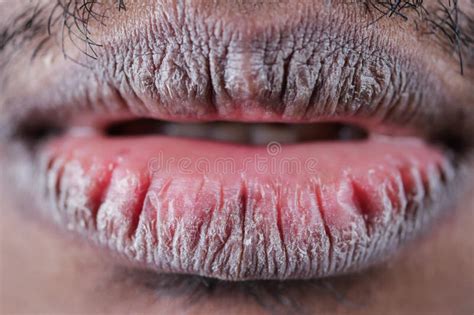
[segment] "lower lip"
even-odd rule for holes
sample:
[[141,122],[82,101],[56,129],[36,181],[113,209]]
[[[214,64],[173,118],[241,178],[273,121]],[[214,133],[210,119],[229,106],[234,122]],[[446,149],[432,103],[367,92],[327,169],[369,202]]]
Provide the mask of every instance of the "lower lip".
[[440,210],[446,184],[454,178],[454,170],[442,152],[420,141],[403,139],[371,139],[361,142],[296,144],[284,146],[272,142],[266,147],[256,147],[164,137],[106,138],[100,136],[76,137],[67,136],[47,144],[42,151],[45,184],[51,214],[59,224],[126,258],[130,262],[159,272],[193,274],[229,280],[270,279],[302,279],[322,277],[361,269],[387,256],[415,234]]

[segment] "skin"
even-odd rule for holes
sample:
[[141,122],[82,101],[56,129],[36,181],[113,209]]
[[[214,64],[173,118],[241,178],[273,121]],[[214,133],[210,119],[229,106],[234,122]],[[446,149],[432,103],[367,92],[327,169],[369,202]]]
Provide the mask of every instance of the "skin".
[[[474,198],[472,189],[458,199],[458,208],[446,212],[428,232],[387,262],[360,273],[315,282],[311,285],[305,283],[286,286],[284,295],[298,305],[288,306],[265,298],[265,305],[259,305],[248,293],[231,290],[193,300],[188,293],[170,289],[159,289],[145,285],[141,274],[119,267],[115,261],[89,244],[63,232],[41,218],[33,217],[20,202],[28,197],[12,193],[7,180],[2,180],[0,187],[0,234],[1,238],[0,259],[0,314],[49,313],[59,314],[78,313],[96,314],[101,313],[150,313],[234,314],[291,313],[299,309],[311,314],[471,314],[474,310],[472,295],[474,288],[474,239],[471,234],[474,221]],[[459,75],[458,60],[428,39],[413,32],[413,24],[382,20],[380,26],[385,36],[397,44],[400,49],[427,63],[433,74],[446,90],[458,92],[443,96],[472,110],[472,97],[469,93],[474,71],[467,66],[464,76]],[[142,12],[150,3],[130,0],[130,10],[123,14],[113,11],[108,27],[91,24],[95,36],[107,39],[112,38],[121,31],[121,25]],[[241,5],[226,2],[214,9],[210,1],[199,1],[194,4],[196,9],[224,14],[248,14],[252,17],[269,10],[271,3],[263,1],[256,7],[255,1],[242,1]],[[26,61],[29,55],[23,53],[4,71],[10,80],[1,87],[11,95],[21,95],[23,89],[31,91],[39,87],[22,84],[22,80],[29,75]],[[58,58],[47,68],[39,62],[33,63],[29,71],[48,77],[64,60]],[[286,10],[282,0],[282,5],[265,16],[264,23],[276,23],[278,14]],[[429,56],[422,60],[420,50],[412,49],[415,43],[424,43],[423,54]],[[260,95],[258,81],[251,91],[257,99]],[[253,82],[251,76],[239,78],[246,82]],[[23,3],[9,9],[21,11]],[[460,1],[461,6],[466,9],[468,1]],[[96,72],[111,65],[99,65]],[[426,1],[430,6],[435,1]],[[398,31],[389,31],[396,26]],[[55,55],[60,55],[56,46]],[[32,49],[33,45],[22,49]]]

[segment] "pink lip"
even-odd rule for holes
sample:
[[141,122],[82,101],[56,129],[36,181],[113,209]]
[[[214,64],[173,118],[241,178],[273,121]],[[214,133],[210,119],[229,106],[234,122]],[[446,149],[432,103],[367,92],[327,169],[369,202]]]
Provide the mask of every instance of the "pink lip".
[[137,264],[161,272],[196,274],[230,280],[310,278],[332,275],[360,269],[390,254],[408,239],[441,208],[444,184],[453,179],[453,169],[440,151],[417,140],[378,139],[349,143],[319,143],[300,145],[257,147],[163,137],[147,137],[108,139],[100,136],[76,137],[66,136],[48,144],[43,153],[47,194],[54,216],[59,223]]

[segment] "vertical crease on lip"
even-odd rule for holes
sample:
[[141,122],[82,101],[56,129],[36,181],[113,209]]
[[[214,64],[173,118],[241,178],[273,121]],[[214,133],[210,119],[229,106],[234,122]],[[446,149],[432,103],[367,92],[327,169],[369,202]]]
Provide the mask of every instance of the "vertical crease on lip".
[[245,251],[246,229],[247,214],[248,200],[247,183],[243,178],[240,185],[240,199],[239,201],[241,209],[240,210],[242,228],[241,235],[241,245],[240,256],[238,260],[237,274],[240,276],[244,276],[242,272],[242,263],[243,265]]
[[[212,254],[211,251],[211,246],[209,246],[209,239],[205,236],[209,234],[209,228],[216,224],[217,218],[219,212],[223,211],[224,207],[223,187],[219,184],[219,197],[217,198],[215,206],[211,210],[211,216],[206,225],[204,222],[199,222],[198,231],[199,239],[199,243],[206,245],[201,245],[197,244],[195,248],[209,248],[205,252],[205,256],[203,260],[207,266],[205,266],[208,272],[212,272],[212,267],[220,253],[224,251],[230,237],[230,233],[225,232],[221,242],[216,248],[212,248]],[[228,217],[224,221],[227,226],[228,223]],[[205,225],[206,232],[203,232],[203,225]],[[196,264],[200,260],[196,258]],[[210,254],[212,255],[210,259],[208,258]],[[202,191],[203,187],[202,185],[200,189]]]
[[66,164],[66,160],[59,158],[51,157],[51,160],[48,164],[47,174],[46,172],[45,175],[47,178],[47,193],[49,201],[49,205],[54,209],[54,216],[55,220],[60,221],[61,202],[62,192],[60,188],[63,177],[64,168]]
[[118,164],[114,162],[109,165],[109,167],[104,175],[105,180],[101,186],[100,191],[97,196],[96,200],[92,200],[92,204],[91,206],[93,225],[94,230],[98,230],[97,222],[99,210],[101,206],[105,200],[106,197],[111,184],[112,179],[112,175]]
[[[159,258],[164,256],[164,249],[166,245],[162,239],[163,231],[163,225],[161,224],[163,216],[163,211],[164,211],[163,207],[159,202],[159,198],[162,198],[168,191],[173,181],[172,177],[167,178],[162,187],[161,187],[156,195],[150,195],[154,197],[155,204],[154,207],[156,211],[156,220],[157,242],[157,249],[155,257],[154,255],[154,260],[157,265]],[[169,266],[164,266],[167,267]]]
[[368,201],[368,197],[366,193],[354,179],[348,179],[350,185],[352,190],[352,193],[355,209],[362,219],[361,221],[363,222],[366,235],[370,238],[370,222],[368,221],[368,217],[367,212],[373,211],[369,205],[371,204]]
[[[289,267],[287,243],[285,240],[285,236],[282,224],[282,211],[283,211],[281,203],[282,194],[281,193],[281,185],[278,185],[277,190],[274,197],[276,202],[275,203],[275,207],[276,215],[275,217],[277,229],[281,245],[283,250],[282,252],[285,257],[285,263],[283,267],[283,270],[279,270],[280,273],[287,274],[287,270]],[[279,264],[274,264],[277,265]]]
[[148,192],[151,186],[151,181],[147,176],[145,180],[139,183],[140,190],[136,205],[134,207],[129,229],[128,234],[128,238],[132,240],[136,237],[139,226],[140,218],[144,212],[144,208],[146,201]]
[[410,236],[412,231],[415,231],[420,229],[424,222],[422,222],[433,215],[429,213],[425,213],[428,211],[423,211],[423,207],[428,198],[435,197],[428,194],[427,185],[423,179],[425,175],[416,166],[412,165],[404,170],[403,168],[401,173],[402,175],[407,202],[405,214],[404,218],[404,222],[407,222],[401,240],[405,240]]
[[[218,200],[215,204],[209,208],[205,218],[201,219],[197,219],[198,222],[196,228],[195,234],[197,235],[196,239],[190,246],[194,251],[194,260],[195,258],[197,263],[199,261],[203,262],[203,266],[201,268],[206,270],[206,272],[212,272],[212,267],[208,267],[205,265],[209,260],[209,255],[212,255],[211,260],[208,266],[212,266],[218,254],[225,246],[225,242],[219,245],[217,249],[210,246],[210,240],[207,236],[215,236],[210,233],[210,228],[212,228],[215,223],[216,217],[221,210]],[[202,178],[194,198],[194,203],[198,205],[198,196],[205,191],[206,179]],[[201,257],[197,258],[195,253],[204,254],[204,259]],[[200,248],[207,248],[204,252],[197,250]],[[201,247],[200,244],[206,244]],[[196,264],[192,266],[195,268]]]
[[[374,212],[373,208],[370,204],[368,194],[358,182],[352,178],[348,178],[348,184],[351,188],[352,194],[352,200],[355,212],[355,215],[359,217],[359,222],[362,222],[363,227],[361,233],[362,231],[364,237],[358,238],[352,249],[352,255],[360,255],[359,259],[354,258],[350,258],[346,259],[346,264],[349,263],[351,259],[357,263],[355,264],[360,264],[361,257],[363,257],[365,253],[369,252],[367,247],[371,245],[369,240],[373,238],[373,229],[374,225],[369,218],[370,218],[370,212]],[[373,243],[377,244],[377,240],[373,240]],[[344,265],[343,269],[345,269],[347,265]]]
[[407,219],[406,214],[408,206],[409,200],[408,202],[407,191],[406,186],[405,186],[402,173],[404,172],[404,168],[400,166],[397,170],[397,175],[395,179],[395,186],[397,187],[398,197],[398,201],[401,206],[399,206],[401,213],[397,216],[399,216],[399,222],[397,222],[398,226],[395,227],[394,231],[393,236],[398,245],[400,245],[403,238],[403,231],[404,223]]
[[314,182],[314,186],[315,198],[317,203],[317,207],[320,213],[325,233],[329,243],[327,262],[325,265],[327,269],[323,271],[326,273],[330,273],[333,269],[334,241],[333,236],[327,222],[326,211],[324,205],[324,201],[322,195],[321,184],[318,182]]

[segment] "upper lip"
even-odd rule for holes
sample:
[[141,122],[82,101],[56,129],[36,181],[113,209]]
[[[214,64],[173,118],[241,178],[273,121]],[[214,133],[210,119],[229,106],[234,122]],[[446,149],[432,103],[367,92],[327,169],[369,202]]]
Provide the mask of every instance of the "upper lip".
[[[20,76],[4,84],[3,105],[2,126],[7,132],[45,116],[49,122],[76,113],[93,113],[122,114],[173,120],[206,120],[285,121],[295,122],[329,120],[361,121],[373,127],[420,134],[428,138],[435,138],[445,134],[465,146],[471,141],[472,127],[472,112],[464,99],[459,98],[446,88],[444,82],[430,71],[428,65],[419,55],[407,48],[401,49],[395,40],[389,40],[372,27],[353,22],[354,16],[318,10],[307,4],[308,8],[302,16],[283,15],[278,19],[245,18],[240,15],[227,13],[222,16],[191,8],[184,13],[157,5],[143,12],[125,26],[127,30],[120,37],[101,35],[95,40],[102,45],[95,61],[85,56],[66,40],[66,48],[75,59],[88,61],[88,67],[57,59],[49,69],[32,67],[28,76],[35,75],[37,80],[27,80]],[[8,88],[11,81],[13,85],[22,79],[22,93]],[[53,53],[38,58],[55,58]],[[345,23],[337,23],[331,20],[340,20],[345,19]],[[44,78],[48,85],[41,84]]]

